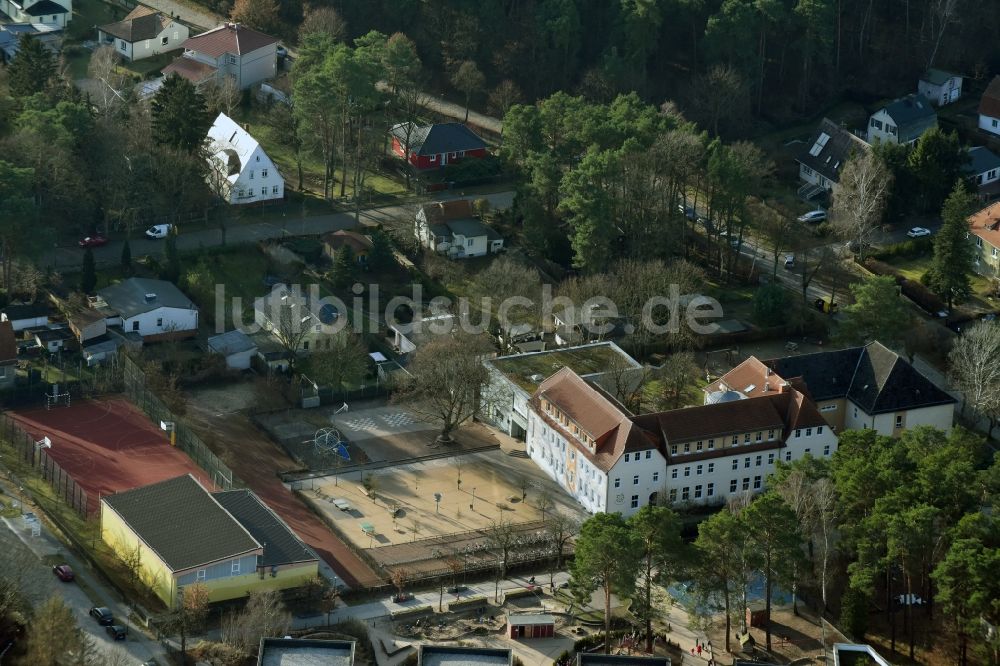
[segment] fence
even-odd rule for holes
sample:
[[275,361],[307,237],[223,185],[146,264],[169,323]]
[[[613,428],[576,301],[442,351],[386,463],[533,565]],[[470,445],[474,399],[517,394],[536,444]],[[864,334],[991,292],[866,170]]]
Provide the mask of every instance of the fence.
[[10,443],[20,459],[39,472],[42,477],[52,488],[61,499],[86,519],[90,509],[96,510],[96,504],[92,504],[83,488],[50,457],[45,449],[38,446],[33,437],[22,429],[11,417],[4,414],[0,416],[0,429],[2,429],[4,439]]
[[245,484],[233,474],[232,470],[220,460],[202,440],[174,414],[159,398],[146,388],[145,374],[130,357],[122,355],[124,390],[129,399],[143,411],[152,421],[161,423],[166,422],[172,423],[177,447],[184,451],[190,458],[210,476],[214,484],[224,490],[247,488]]

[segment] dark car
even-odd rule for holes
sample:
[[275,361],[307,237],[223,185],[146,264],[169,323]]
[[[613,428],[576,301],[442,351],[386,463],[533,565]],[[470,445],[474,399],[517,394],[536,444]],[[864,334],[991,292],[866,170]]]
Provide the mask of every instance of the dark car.
[[75,574],[69,565],[65,564],[62,564],[53,566],[52,571],[62,582],[72,582],[75,578]]
[[109,626],[114,624],[114,619],[112,611],[105,607],[95,607],[90,609],[89,614],[92,617],[102,626]]
[[107,238],[99,234],[93,234],[95,235],[88,236],[82,239],[78,243],[79,247],[84,248],[100,247],[105,245],[109,242]]
[[126,640],[127,635],[127,631],[126,627],[119,625],[106,626],[106,630],[109,636],[115,641],[122,640]]

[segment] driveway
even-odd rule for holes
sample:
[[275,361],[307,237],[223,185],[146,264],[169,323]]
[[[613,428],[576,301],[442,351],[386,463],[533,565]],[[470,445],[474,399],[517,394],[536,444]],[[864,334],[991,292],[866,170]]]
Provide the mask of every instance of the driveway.
[[[356,228],[354,213],[332,213],[332,214],[303,217],[291,217],[275,220],[237,224],[230,221],[226,231],[226,245],[250,243],[289,236],[316,235],[338,230]],[[410,204],[370,209],[361,211],[361,226],[370,226],[391,221],[412,221],[419,204]],[[222,231],[216,227],[204,228],[186,232],[182,225],[176,242],[180,251],[194,251],[206,247],[214,247],[222,244]],[[59,247],[48,254],[43,261],[44,265],[60,270],[77,268],[81,265],[84,251],[76,247]],[[133,258],[145,255],[162,255],[164,241],[138,237],[129,241]],[[97,264],[117,264],[120,260],[123,242],[113,241],[106,246],[94,249],[93,254]],[[514,192],[501,192],[477,197],[488,199],[493,208],[505,209],[512,205]],[[427,201],[458,199],[466,197],[463,193],[454,193],[432,198]]]
[[[0,561],[6,565],[23,557],[34,561],[23,578],[26,592],[36,606],[52,595],[61,597],[72,610],[81,629],[94,641],[96,647],[103,655],[119,647],[126,651],[135,665],[154,657],[161,663],[167,663],[160,645],[129,623],[129,634],[127,640],[118,642],[111,641],[104,628],[87,615],[90,608],[96,606],[109,607],[113,612],[117,623],[126,624],[129,608],[118,600],[117,593],[105,586],[99,577],[86,567],[82,561],[52,535],[44,524],[40,524],[37,518],[33,521],[26,521],[20,518],[3,518],[0,528]],[[50,570],[55,561],[67,563],[74,569],[77,581],[70,583],[61,583]],[[40,529],[38,536],[33,536],[32,525],[38,525]]]

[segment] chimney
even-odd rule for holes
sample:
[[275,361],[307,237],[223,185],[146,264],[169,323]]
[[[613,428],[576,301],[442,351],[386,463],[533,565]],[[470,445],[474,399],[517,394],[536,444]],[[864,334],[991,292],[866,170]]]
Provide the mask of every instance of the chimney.
[[155,301],[157,297],[155,293],[146,293],[144,297],[146,303],[151,303]]
[[766,366],[765,375],[766,377],[770,377],[773,371],[772,370],[769,366]]

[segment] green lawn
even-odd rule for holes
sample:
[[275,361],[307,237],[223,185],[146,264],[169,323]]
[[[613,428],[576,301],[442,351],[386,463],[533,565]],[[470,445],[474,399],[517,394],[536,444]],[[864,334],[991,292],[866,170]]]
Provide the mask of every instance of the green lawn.
[[[929,254],[915,258],[904,258],[894,257],[884,260],[901,274],[906,279],[920,282],[924,274],[929,270],[931,263],[931,258]],[[972,301],[965,305],[978,305],[991,310],[995,307],[984,299],[993,293],[990,280],[977,274],[973,274],[971,282],[973,293]]]
[[207,252],[200,257],[197,253],[183,256],[181,286],[198,306],[206,323],[215,323],[216,313],[216,285],[220,285],[224,290],[226,319],[225,326],[230,329],[232,322],[232,310],[235,297],[239,296],[246,321],[248,309],[252,309],[253,299],[266,293],[269,289],[262,281],[264,276],[268,274],[270,267],[269,259],[255,246],[240,246],[221,252]]
[[531,378],[538,376],[546,378],[566,365],[576,373],[582,375],[606,371],[613,360],[621,357],[611,346],[601,345],[578,348],[571,348],[536,354],[518,356],[494,361],[493,366],[529,393],[534,393],[539,383]]

